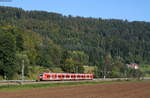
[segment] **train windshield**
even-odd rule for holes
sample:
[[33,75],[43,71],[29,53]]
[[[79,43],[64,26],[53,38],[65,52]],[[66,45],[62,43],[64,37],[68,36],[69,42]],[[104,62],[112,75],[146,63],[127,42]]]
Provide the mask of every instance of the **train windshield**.
[[44,75],[42,74],[38,75],[42,77]]

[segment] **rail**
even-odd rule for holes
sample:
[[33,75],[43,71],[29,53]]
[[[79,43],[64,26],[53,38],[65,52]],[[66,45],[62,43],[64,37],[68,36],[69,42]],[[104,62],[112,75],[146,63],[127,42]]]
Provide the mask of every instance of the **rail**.
[[36,80],[0,80],[0,83],[5,82],[36,82]]

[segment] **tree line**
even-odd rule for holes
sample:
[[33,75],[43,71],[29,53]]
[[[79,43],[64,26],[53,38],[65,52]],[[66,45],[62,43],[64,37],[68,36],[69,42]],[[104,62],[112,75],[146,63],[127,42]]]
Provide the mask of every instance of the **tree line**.
[[[96,66],[96,70],[99,70],[94,73],[99,75],[97,76],[104,76],[104,74],[110,77],[115,77],[125,76],[127,71],[126,64],[133,62],[139,64],[150,64],[150,23],[148,22],[137,21],[129,22],[126,20],[109,19],[93,18],[86,18],[78,16],[74,17],[70,15],[69,16],[65,16],[61,14],[42,11],[26,11],[20,8],[4,7],[1,6],[0,9],[0,67],[0,76],[6,76],[12,78],[14,74],[20,74],[20,68],[21,60],[24,59],[26,64],[32,66],[40,66],[51,69],[57,67],[61,68],[65,72],[76,72],[80,73],[84,72],[83,66]],[[28,69],[26,66],[26,72]]]

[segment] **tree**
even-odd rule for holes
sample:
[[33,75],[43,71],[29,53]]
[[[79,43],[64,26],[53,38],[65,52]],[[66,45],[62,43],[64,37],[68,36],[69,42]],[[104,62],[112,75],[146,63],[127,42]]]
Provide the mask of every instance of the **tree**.
[[16,47],[18,51],[23,51],[24,47],[23,45],[24,43],[23,37],[21,33],[19,33],[18,35],[17,33],[16,40]]
[[88,65],[89,57],[86,53],[85,53],[82,51],[69,51],[69,58],[71,58],[76,61],[81,63],[82,64],[86,65],[87,63]]
[[73,73],[83,73],[84,71],[84,69],[82,65],[76,61],[74,61],[71,57],[70,59],[66,59],[64,63],[61,67],[62,68],[64,72]]
[[126,66],[124,63],[122,58],[120,57],[116,57],[113,61],[113,66],[111,74],[111,77],[116,77],[114,78],[119,77],[124,77],[125,75],[125,70],[127,70],[123,67]]
[[9,32],[0,32],[0,60],[1,64],[0,65],[1,65],[0,69],[0,73],[2,73],[2,75],[7,77],[8,79],[12,79],[14,74],[15,72],[16,74],[16,55],[15,57],[16,50],[15,37]]
[[[140,63],[150,64],[150,23],[146,22],[137,21],[129,22],[126,20],[111,19],[91,18],[87,18],[78,16],[76,17],[70,16],[66,16],[56,13],[51,13],[43,11],[26,11],[22,9],[9,7],[0,7],[0,33],[3,30],[11,33],[15,37],[16,51],[19,52],[23,49],[26,53],[29,59],[31,65],[37,65],[50,67],[52,65],[56,66],[63,65],[66,59],[72,59],[82,65],[87,65],[96,66],[104,72],[99,75],[102,76],[107,68],[108,71],[107,76],[111,76],[112,69],[114,73],[120,70],[119,66],[113,66],[109,64],[104,65],[107,62],[100,63],[102,56],[104,61],[106,61],[105,56],[107,54],[111,55],[111,60],[115,60],[118,55],[123,59],[123,63],[129,63],[133,62]],[[42,49],[39,49],[39,46],[43,44]],[[3,66],[3,62],[1,60],[1,66]],[[70,57],[65,57],[66,54]],[[65,50],[67,54],[63,53]],[[105,66],[110,65],[108,68]],[[2,70],[1,73],[5,73]]]
[[22,73],[22,79],[24,79],[24,75],[27,75],[28,73],[28,67],[30,64],[27,54],[24,52],[18,53],[20,52],[16,53],[16,63],[18,74],[20,74],[21,75]]
[[111,55],[106,55],[104,58],[104,64],[102,70],[103,68],[103,74],[104,78],[109,77],[113,67],[112,65],[113,65],[112,59]]

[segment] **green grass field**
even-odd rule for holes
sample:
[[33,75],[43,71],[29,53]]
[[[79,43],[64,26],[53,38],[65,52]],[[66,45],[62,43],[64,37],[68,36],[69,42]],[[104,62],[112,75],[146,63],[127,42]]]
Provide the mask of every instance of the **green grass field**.
[[40,84],[32,84],[18,85],[6,85],[0,86],[0,91],[6,91],[10,90],[8,91],[21,90],[27,89],[42,88],[57,87],[72,86],[86,85],[90,85],[103,84],[117,83],[122,82],[120,83],[135,82],[143,82],[150,81],[150,80],[137,80],[123,81],[117,80],[119,81],[88,81],[76,82],[72,82],[58,83],[54,83]]

